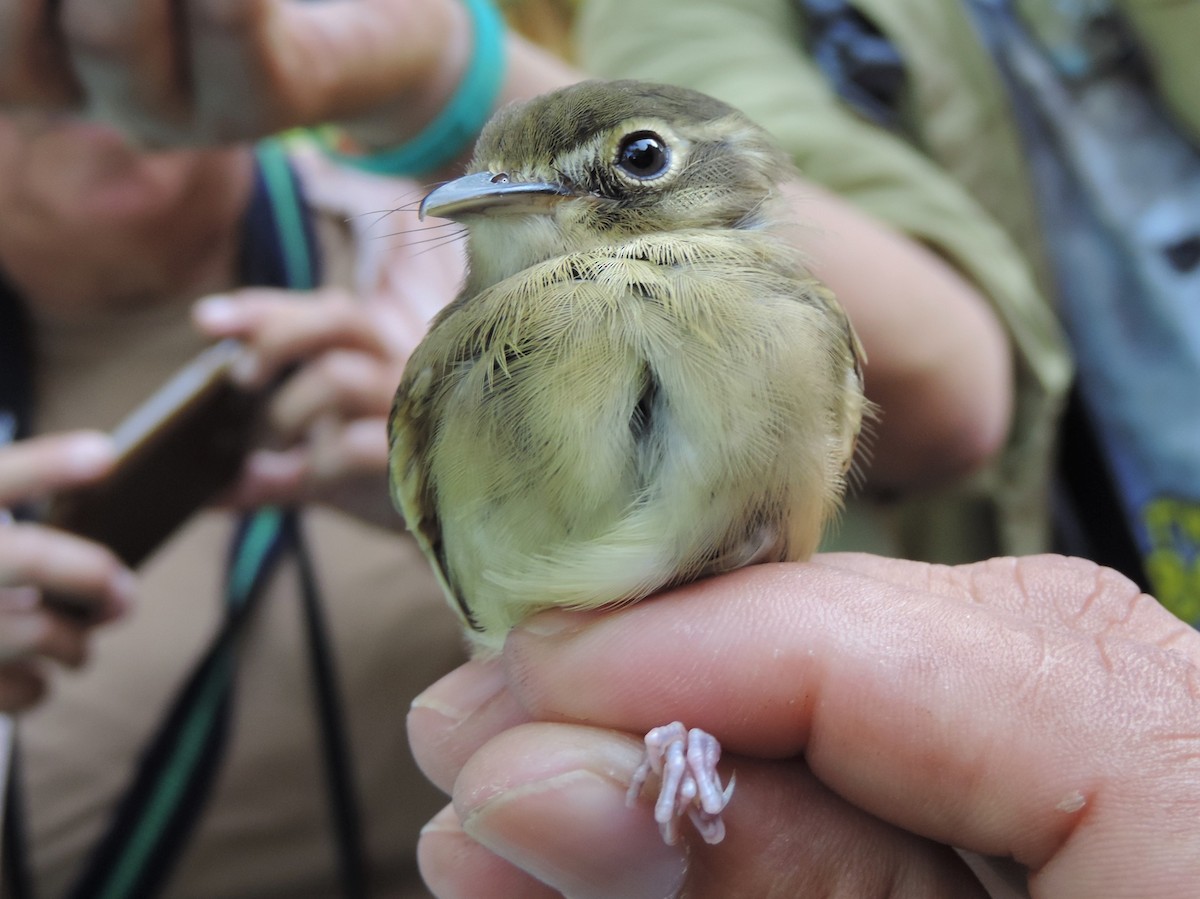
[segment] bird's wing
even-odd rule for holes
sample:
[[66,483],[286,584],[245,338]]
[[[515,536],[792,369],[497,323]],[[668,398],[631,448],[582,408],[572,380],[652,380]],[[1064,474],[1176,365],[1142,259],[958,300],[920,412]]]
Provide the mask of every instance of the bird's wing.
[[[645,365],[630,345],[622,311],[628,304],[623,290],[605,290],[590,282],[574,280],[566,263],[498,284],[446,309],[409,362],[389,416],[390,472],[393,498],[478,647],[493,648],[512,624],[540,606],[572,603],[551,599],[567,575],[554,567],[555,547],[595,538],[636,500],[635,430],[630,422],[647,387]],[[634,565],[607,565],[596,591],[607,601],[633,591],[624,585]],[[649,534],[635,542],[643,554],[659,555]]]
[[824,286],[814,282],[811,287],[814,299],[825,307],[831,319],[840,322],[843,330],[846,388],[842,395],[843,402],[840,410],[842,474],[848,473],[854,465],[864,424],[870,421],[874,413],[874,406],[865,399],[864,388],[865,384],[864,369],[867,359],[862,343],[835,294]]
[[430,564],[446,596],[466,624],[476,631],[478,626],[465,599],[455,583],[447,566],[440,519],[430,477],[428,449],[437,425],[434,414],[435,374],[432,360],[424,360],[421,346],[410,360],[394,399],[388,422],[390,483],[393,501]]

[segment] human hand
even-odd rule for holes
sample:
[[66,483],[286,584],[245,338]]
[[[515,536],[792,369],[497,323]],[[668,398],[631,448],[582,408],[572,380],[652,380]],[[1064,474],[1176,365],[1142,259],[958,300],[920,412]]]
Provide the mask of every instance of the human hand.
[[403,341],[386,304],[356,299],[341,290],[327,289],[302,298],[286,290],[250,289],[228,297],[211,297],[196,304],[194,321],[213,338],[234,337],[245,342],[245,353],[234,366],[232,377],[248,388],[262,387],[291,366],[297,366],[274,393],[266,410],[274,448],[257,450],[248,458],[242,477],[227,499],[236,506],[318,501],[337,506],[367,520],[390,528],[403,526],[388,494],[386,418],[406,358],[399,348]]
[[352,3],[310,3],[287,0],[153,0],[135,3],[88,0],[0,0],[0,106],[35,106],[71,110],[108,121],[150,144],[205,144],[257,138],[288,127],[337,120],[370,120],[372,128],[384,128],[381,141],[401,141],[429,122],[456,86],[471,50],[466,16],[459,3],[446,0],[360,0]]
[[[13,523],[5,510],[0,525],[0,712],[14,712],[31,706],[42,697],[46,684],[44,662],[48,659],[73,668],[83,664],[92,627],[119,617],[133,601],[134,576],[108,549],[90,541],[35,523]],[[93,482],[109,471],[116,457],[113,447],[104,435],[88,432],[75,432],[39,437],[0,447],[0,509],[34,500],[57,490]],[[43,590],[64,594],[88,614],[64,616],[40,602]]]
[[[759,566],[689,586],[612,614],[547,613],[513,632],[500,665],[473,662],[433,687],[415,702],[409,721],[414,752],[433,781],[454,794],[454,805],[426,829],[421,846],[422,870],[439,896],[557,896],[531,874],[574,896],[744,896],[825,894],[838,887],[844,895],[981,895],[948,845],[1021,863],[1034,898],[1191,896],[1200,865],[1200,637],[1121,577],[1084,561],[1045,556],[948,568],[856,555],[831,555],[806,564]],[[648,808],[625,809],[623,794],[641,748],[630,734],[675,717],[715,734],[728,752],[722,767],[737,774],[737,790],[724,815],[730,833],[723,844],[668,848],[657,839]]]

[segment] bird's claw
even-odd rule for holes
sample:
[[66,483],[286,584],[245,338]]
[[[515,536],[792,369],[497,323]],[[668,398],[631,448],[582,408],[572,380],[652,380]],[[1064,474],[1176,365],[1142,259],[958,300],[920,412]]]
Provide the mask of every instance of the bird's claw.
[[695,728],[688,731],[680,721],[653,729],[645,736],[645,756],[633,776],[627,795],[627,804],[634,805],[652,771],[660,777],[661,785],[654,814],[665,842],[673,846],[679,839],[678,823],[686,813],[705,842],[716,844],[724,838],[725,830],[721,814],[733,792],[734,780],[723,788],[717,768],[721,750],[718,741],[705,731]]

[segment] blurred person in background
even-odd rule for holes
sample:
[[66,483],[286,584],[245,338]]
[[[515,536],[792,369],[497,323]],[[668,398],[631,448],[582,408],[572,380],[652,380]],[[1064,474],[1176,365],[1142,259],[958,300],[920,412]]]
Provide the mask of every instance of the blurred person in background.
[[[410,697],[462,658],[461,638],[435,583],[387,498],[385,419],[403,362],[437,308],[452,297],[462,270],[459,247],[387,235],[418,226],[414,215],[382,215],[419,197],[422,185],[351,167],[305,137],[250,143],[288,126],[334,122],[357,154],[412,146],[452,109],[451,135],[428,141],[397,168],[423,178],[455,165],[496,103],[569,78],[562,64],[503,31],[490,8],[446,2],[57,4],[4,0],[0,14],[0,393],[8,445],[0,447],[0,503],[22,519],[0,527],[0,708],[20,715],[4,860],[7,895],[238,896],[424,895],[413,861],[418,829],[437,806],[405,746],[403,714]],[[107,549],[18,514],[56,491],[102,479],[115,463],[108,431],[203,347],[222,336],[244,341],[234,377],[254,388],[289,372],[266,409],[270,443],[252,453],[224,503],[196,513],[134,573]],[[313,695],[330,682],[346,699],[332,738]],[[42,590],[70,594],[92,617],[77,619],[38,602]],[[302,601],[310,570],[326,603],[316,619]],[[324,624],[328,647],[311,649],[309,631]],[[314,678],[326,650],[335,661],[333,676]],[[480,69],[473,43],[491,52]]]

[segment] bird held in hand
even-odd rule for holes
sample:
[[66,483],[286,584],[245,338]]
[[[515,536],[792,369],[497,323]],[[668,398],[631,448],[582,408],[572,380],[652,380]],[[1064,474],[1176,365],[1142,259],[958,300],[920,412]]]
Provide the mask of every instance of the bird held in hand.
[[[482,132],[467,175],[433,190],[422,202],[421,215],[455,219],[468,229],[468,277],[457,299],[440,314],[408,363],[390,419],[392,495],[480,652],[498,652],[510,627],[546,608],[591,609],[635,601],[667,587],[759,562],[803,559],[813,552],[842,495],[864,411],[859,344],[835,297],[811,278],[780,232],[786,214],[777,190],[791,163],[765,132],[728,105],[692,90],[633,81],[592,81],[501,109]],[[677,839],[677,820],[686,812],[710,843],[722,838],[721,810],[730,797],[715,772],[719,748],[710,736],[676,723],[647,735],[647,759],[630,790],[634,799],[652,768],[663,779],[656,817],[669,843]]]

